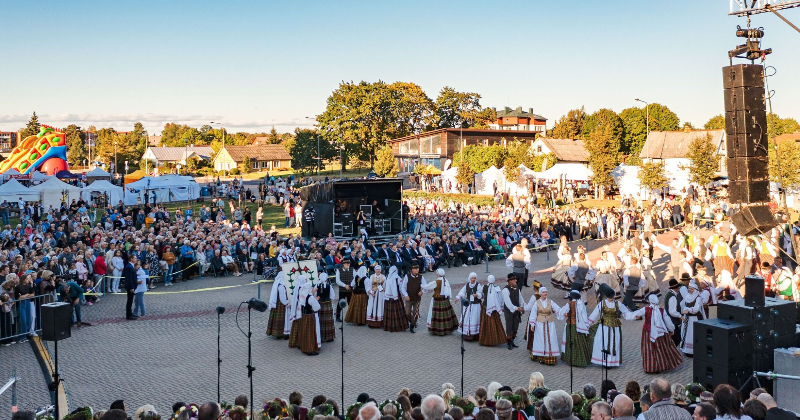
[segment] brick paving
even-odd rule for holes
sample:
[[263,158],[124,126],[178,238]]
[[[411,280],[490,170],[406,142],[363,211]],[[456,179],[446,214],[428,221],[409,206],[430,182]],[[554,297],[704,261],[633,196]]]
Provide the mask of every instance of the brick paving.
[[[248,283],[253,277],[244,276],[236,278],[203,278],[169,288],[158,287],[154,292],[172,292],[224,285],[240,285],[229,289],[189,293],[146,294],[147,316],[135,321],[124,320],[125,295],[107,296],[93,306],[83,308],[84,320],[95,325],[77,330],[59,346],[61,368],[74,407],[78,404],[88,404],[97,409],[107,408],[114,399],[125,399],[130,415],[140,405],[151,402],[163,415],[175,401],[205,402],[216,399],[216,305],[228,308],[221,317],[222,401],[232,401],[236,395],[248,393],[246,337],[235,326],[236,305],[256,295],[258,287]],[[353,403],[359,392],[367,392],[378,400],[395,396],[402,386],[424,394],[440,391],[442,383],[451,382],[460,388],[460,340],[457,334],[445,337],[429,336],[424,326],[430,295],[424,295],[420,327],[416,334],[394,333],[345,324],[345,406]],[[290,391],[299,390],[306,396],[306,405],[316,393],[340,400],[341,372],[341,337],[338,330],[335,342],[323,344],[321,356],[309,357],[294,349],[289,349],[286,341],[266,337],[267,313],[252,312],[255,401],[259,402],[276,397],[287,398]],[[527,386],[530,372],[541,371],[549,388],[570,389],[570,367],[564,363],[548,366],[530,361],[520,337],[520,348],[510,351],[504,347],[486,348],[473,342],[467,343],[464,361],[464,389],[468,394],[494,380],[512,386]],[[0,382],[10,377],[13,366],[22,379],[19,388],[19,407],[30,408],[49,401],[44,378],[28,344],[0,348]],[[608,371],[608,376],[620,388],[631,379],[647,384],[654,376],[642,372],[639,344],[642,321],[623,322],[623,367]],[[551,250],[548,262],[546,253],[533,253],[531,277],[550,287],[550,268],[555,262],[555,252]],[[574,390],[589,382],[599,385],[604,373],[603,369],[593,366],[572,369]],[[448,269],[456,294],[471,270],[483,281],[488,274],[484,265]],[[662,375],[670,380],[688,384],[691,378],[691,359],[684,359],[684,363],[674,371]],[[492,261],[488,268],[501,281],[509,271],[502,261]],[[661,280],[669,257],[656,249],[655,268]],[[604,241],[589,241],[590,259],[596,260]],[[10,407],[10,395],[0,396],[0,411]],[[247,330],[247,312],[239,312],[239,324]],[[268,301],[270,284],[262,285],[261,298]],[[549,295],[559,304],[563,303],[563,293],[557,291]],[[665,244],[673,234],[665,234],[659,239]],[[532,290],[526,287],[522,293],[527,300]],[[589,311],[596,305],[595,297],[590,297]],[[562,321],[557,321],[558,332],[562,331]],[[611,242],[612,251],[618,249],[618,244]]]

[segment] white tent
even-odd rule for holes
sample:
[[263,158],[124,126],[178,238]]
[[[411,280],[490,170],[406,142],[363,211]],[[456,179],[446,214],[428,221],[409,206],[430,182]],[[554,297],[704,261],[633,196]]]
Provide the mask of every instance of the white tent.
[[458,183],[457,178],[458,171],[458,167],[451,167],[441,172],[443,173],[441,175],[443,182],[443,189],[445,185],[450,185],[450,190],[446,190],[443,192],[452,192],[454,193],[459,191],[457,187]]
[[505,184],[505,177],[504,172],[493,165],[491,167],[482,172],[475,175],[475,187],[474,194],[494,195],[494,186],[496,183],[497,191],[503,191]]
[[[127,195],[130,194],[136,197],[141,197],[144,201],[144,194],[147,190],[149,201],[155,195],[157,201],[161,202],[166,201],[178,201],[193,200],[199,198],[200,192],[200,187],[194,179],[189,177],[170,175],[163,175],[165,176],[144,177],[137,181],[126,185],[126,201],[128,201]],[[135,204],[135,198],[132,203]]]
[[622,163],[612,171],[611,174],[615,181],[621,195],[626,196],[632,195],[636,197],[639,197],[641,193],[641,184],[638,177],[640,166],[629,166]]
[[103,180],[94,181],[91,185],[82,188],[81,193],[82,198],[88,202],[92,199],[92,193],[100,194],[107,193],[109,198],[109,205],[116,206],[123,198],[123,189],[110,183],[109,181]]
[[21,184],[15,179],[10,179],[0,186],[0,197],[6,199],[10,202],[16,202],[20,197],[25,201],[39,201],[39,192],[26,187]]
[[[523,163],[518,168],[518,175],[514,181],[508,181],[505,175],[505,167],[499,170],[503,173],[503,188],[502,190],[513,196],[527,195],[529,191],[528,184],[529,179],[535,176],[535,172],[526,167]],[[500,182],[498,182],[498,187],[499,189]]]
[[86,173],[86,177],[88,181],[91,181],[99,179],[111,179],[111,174],[99,167],[95,167],[94,169]]
[[14,168],[10,168],[10,169],[3,173],[2,176],[3,181],[5,181],[11,178],[11,176],[21,175],[21,173],[15,169]]
[[34,183],[38,184],[51,178],[51,176],[47,175],[42,172],[37,171],[33,171],[32,178],[33,183]]
[[80,198],[81,188],[65,183],[55,177],[50,177],[47,181],[29,188],[32,190],[39,191],[41,195],[42,208],[46,210],[51,208],[56,209],[60,207],[62,198],[65,192],[67,195],[67,202],[69,203],[74,199]]
[[564,179],[574,181],[590,180],[593,175],[593,171],[582,164],[576,163],[557,163],[549,169],[543,172],[537,173],[536,178],[541,179],[553,180]]

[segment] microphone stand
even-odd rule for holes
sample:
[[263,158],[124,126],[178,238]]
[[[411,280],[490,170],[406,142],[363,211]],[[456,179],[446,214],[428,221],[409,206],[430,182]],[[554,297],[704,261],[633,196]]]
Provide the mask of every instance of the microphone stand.
[[253,405],[253,372],[256,368],[252,366],[252,352],[251,339],[252,335],[251,328],[251,315],[250,317],[251,309],[249,304],[248,307],[248,332],[246,333],[242,330],[238,323],[238,315],[242,305],[249,302],[242,302],[237,309],[236,316],[236,320],[237,328],[247,337],[248,341],[248,364],[247,366],[250,390],[250,419],[254,418],[253,415],[254,410]]
[[222,362],[221,355],[220,343],[221,325],[221,314],[218,310],[218,320],[217,343],[217,348],[218,352],[217,357],[218,358],[217,363],[218,370],[217,375],[217,402],[221,401],[220,383],[221,373],[221,366]]
[[[341,348],[341,400],[342,406],[345,406],[344,401],[344,358],[345,354],[344,341],[344,317],[342,317],[340,324]],[[347,305],[347,300],[343,298],[338,301],[338,308],[345,309]]]
[[[569,355],[568,361],[570,365],[570,392],[573,393],[573,370],[575,355],[574,356],[573,339],[573,328],[569,328],[569,318],[567,325],[568,330],[569,350],[570,357]],[[574,328],[577,328],[577,300],[575,303],[574,313],[576,322]]]
[[462,306],[461,331],[461,337],[460,341],[461,345],[460,351],[461,355],[461,395],[464,395],[463,391],[464,387],[464,363],[465,353],[464,338],[465,318],[467,309],[470,307],[470,303],[469,299],[461,299]]

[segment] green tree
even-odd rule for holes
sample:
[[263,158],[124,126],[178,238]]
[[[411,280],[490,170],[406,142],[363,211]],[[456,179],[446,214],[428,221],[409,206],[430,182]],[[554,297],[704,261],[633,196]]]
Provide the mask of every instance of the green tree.
[[243,160],[239,165],[237,165],[241,173],[250,173],[252,170],[252,165],[253,161],[251,157],[250,156],[246,155]]
[[592,180],[601,198],[604,197],[605,187],[611,187],[614,181],[611,172],[619,164],[620,133],[615,131],[615,123],[598,125],[590,134],[585,143],[586,148],[589,153],[589,164],[594,174]]
[[623,135],[624,127],[621,118],[612,110],[605,108],[603,108],[586,117],[582,130],[582,135],[584,139],[588,139],[594,130],[599,127],[605,131],[607,127],[616,141],[621,142]]
[[145,151],[148,146],[148,135],[142,123],[140,122],[136,122],[132,131],[126,135],[126,148],[127,160],[136,161],[140,160]]
[[573,109],[559,119],[552,130],[551,135],[553,138],[562,139],[571,139],[580,138],[586,118],[586,113],[583,106],[579,109]]
[[[292,158],[292,168],[303,174],[307,174],[316,171],[318,163],[317,156],[317,145],[318,134],[316,130],[296,128],[294,138],[290,141],[286,141],[282,143]],[[320,138],[319,149],[320,150],[319,159],[323,160],[332,158],[336,153],[329,141]]]
[[709,130],[725,129],[725,117],[721,114],[713,117],[708,120],[704,125],[704,129]]
[[619,115],[623,123],[624,133],[621,143],[621,152],[638,156],[642,149],[647,137],[646,113],[644,108],[633,107],[622,110]]
[[648,190],[648,191],[667,187],[669,182],[665,174],[664,164],[657,162],[648,162],[641,165],[638,177],[640,184]]
[[694,130],[695,128],[692,124],[691,122],[687,121],[683,123],[682,128],[682,129],[686,130],[686,129],[690,130]]
[[476,145],[465,146],[463,150],[454,154],[453,161],[453,166],[459,166],[462,161],[467,164],[474,173],[479,173],[484,171],[493,165],[499,168],[503,166],[508,150],[498,144],[487,147]]
[[[120,151],[123,149],[120,147],[121,137],[113,128],[102,128],[96,131],[97,135],[96,147],[94,151],[97,160],[104,162],[110,165],[115,162],[115,149],[118,167],[114,167],[114,172],[121,172],[124,167],[124,157],[119,160]],[[117,143],[116,148],[115,147],[115,142]]]
[[769,174],[771,182],[782,183],[783,188],[793,188],[800,185],[800,146],[797,142],[790,140],[778,142],[776,151],[775,143],[771,141],[769,149]]
[[520,174],[519,166],[528,164],[530,159],[530,147],[526,142],[519,141],[515,138],[513,142],[506,147],[507,151],[503,164],[504,165],[503,169],[506,180],[511,182],[515,181],[519,178]]
[[462,192],[466,192],[469,186],[474,182],[474,178],[475,172],[471,169],[469,165],[458,165],[458,170],[456,178],[457,182],[460,184]]
[[648,106],[649,118],[649,127],[650,131],[677,131],[680,125],[680,121],[677,115],[666,106],[658,103],[653,103]]
[[280,144],[282,140],[282,138],[277,132],[274,126],[273,126],[270,131],[268,135],[266,140],[268,144]]
[[[528,168],[536,172],[540,172],[549,168],[553,166],[557,161],[556,155],[553,153],[546,153],[548,154],[539,153],[531,156],[526,164]],[[546,168],[543,167],[546,165]]]
[[767,116],[768,134],[770,139],[783,134],[791,134],[800,131],[800,125],[794,118],[782,118],[776,114],[770,112]]
[[486,121],[496,120],[496,111],[489,108],[482,108],[480,104],[481,95],[477,93],[463,92],[459,92],[451,87],[447,86],[440,91],[435,103],[436,125],[440,128],[483,128],[487,127]]
[[85,136],[79,127],[74,124],[70,124],[65,130],[65,139],[67,147],[67,159],[70,165],[75,166],[83,165],[85,160],[87,159],[87,151],[85,145]]
[[41,126],[37,115],[34,110],[30,119],[25,128],[20,132],[21,138],[18,139],[19,142],[30,136],[36,135],[39,133]]
[[395,177],[399,171],[396,160],[395,160],[391,146],[385,145],[378,150],[374,165],[374,170],[378,177]]
[[713,179],[719,167],[719,161],[720,157],[717,153],[717,145],[715,144],[711,135],[707,134],[706,136],[698,137],[691,142],[686,156],[690,161],[689,167],[690,179],[693,182],[704,187]]

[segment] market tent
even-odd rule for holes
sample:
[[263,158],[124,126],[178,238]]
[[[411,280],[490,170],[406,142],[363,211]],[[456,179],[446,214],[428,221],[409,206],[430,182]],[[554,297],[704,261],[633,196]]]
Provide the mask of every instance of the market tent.
[[[444,192],[459,192],[457,187],[458,183],[457,179],[458,169],[457,167],[451,167],[441,172],[441,178],[442,176],[443,186]],[[447,188],[449,185],[449,191]]]
[[51,178],[53,177],[45,174],[45,173],[37,171],[32,171],[32,181],[38,184]]
[[[200,192],[200,186],[193,178],[173,175],[164,175],[162,176],[150,176],[144,177],[137,181],[126,185],[126,194],[130,194],[140,197],[144,200],[144,192],[148,191],[148,199],[152,201],[155,195],[156,202],[193,200],[199,198]],[[128,200],[126,195],[126,201]]]
[[582,164],[576,163],[557,163],[549,169],[543,172],[537,173],[536,176],[539,179],[555,180],[562,179],[576,181],[590,180],[593,175],[593,171]]
[[2,197],[10,202],[16,202],[20,197],[25,201],[39,201],[39,191],[33,190],[22,185],[15,179],[10,179],[0,186],[0,197]]
[[61,181],[55,177],[50,177],[47,181],[29,188],[40,193],[41,197],[42,208],[46,210],[51,209],[58,209],[60,206],[64,195],[66,192],[68,204],[74,199],[76,200],[80,198],[81,188],[70,185]]
[[17,176],[22,174],[14,168],[10,168],[10,169],[3,173],[2,176],[3,181],[5,181],[9,179],[13,176]]
[[611,174],[614,179],[620,194],[624,196],[639,196],[641,192],[641,184],[638,177],[640,166],[632,166],[622,163],[612,171]]
[[99,167],[95,167],[94,169],[86,173],[86,179],[89,184],[97,180],[111,180],[111,174]]
[[81,195],[84,200],[90,201],[94,193],[95,196],[99,194],[108,193],[109,205],[116,206],[123,198],[123,188],[116,186],[105,180],[99,180],[81,189]]
[[432,165],[429,165],[425,170],[425,174],[430,175],[439,175],[443,172],[441,170]]
[[503,190],[513,196],[525,195],[529,194],[529,179],[534,178],[536,173],[522,164],[518,168],[518,175],[514,181],[508,181],[505,175],[505,167],[501,169],[504,176],[504,186]]
[[60,179],[78,179],[82,177],[67,170],[62,170],[57,172],[55,176]]
[[475,194],[494,195],[494,186],[496,183],[497,191],[502,191],[505,184],[505,177],[504,172],[493,165],[481,173],[475,175]]
[[186,200],[193,200],[199,198],[200,191],[200,187],[194,179],[189,180],[181,176],[165,176],[161,181],[161,185],[169,188],[171,200],[183,201]]

